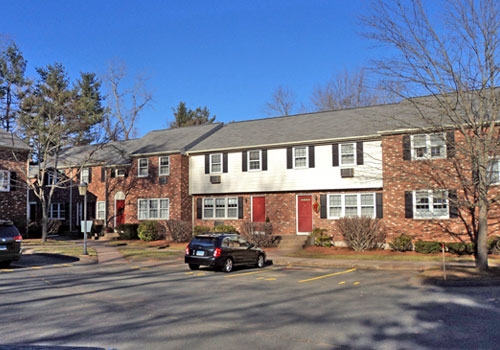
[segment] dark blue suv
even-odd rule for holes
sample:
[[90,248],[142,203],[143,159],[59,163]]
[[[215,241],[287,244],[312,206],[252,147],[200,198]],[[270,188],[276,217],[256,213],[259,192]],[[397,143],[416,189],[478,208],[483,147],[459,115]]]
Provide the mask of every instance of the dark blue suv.
[[10,221],[0,220],[0,267],[6,268],[10,266],[11,261],[19,260],[22,254],[22,246],[21,248],[22,237],[15,225]]
[[265,265],[266,259],[266,255],[263,250],[248,242],[237,234],[229,233],[206,233],[208,234],[199,235],[193,238],[187,246],[185,250],[185,261],[189,266],[191,270],[197,270],[201,266],[207,266],[219,269],[225,272],[231,272],[235,266],[253,266],[261,268]]

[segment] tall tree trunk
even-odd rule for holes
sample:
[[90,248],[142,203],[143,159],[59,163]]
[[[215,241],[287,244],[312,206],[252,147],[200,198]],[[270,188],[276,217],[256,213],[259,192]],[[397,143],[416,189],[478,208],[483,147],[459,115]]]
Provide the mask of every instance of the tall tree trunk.
[[42,231],[41,242],[44,243],[46,242],[48,233],[48,217],[46,207],[46,205],[43,200],[42,203]]
[[480,271],[485,271],[489,269],[488,262],[488,251],[487,242],[488,224],[487,220],[488,214],[488,204],[483,198],[479,198],[479,209],[478,228],[476,244],[475,255],[475,260],[476,268]]

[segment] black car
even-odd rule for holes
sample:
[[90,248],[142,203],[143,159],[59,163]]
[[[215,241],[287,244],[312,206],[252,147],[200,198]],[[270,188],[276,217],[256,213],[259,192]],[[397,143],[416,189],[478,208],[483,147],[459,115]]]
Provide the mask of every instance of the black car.
[[241,238],[238,234],[224,233],[209,233],[194,237],[187,246],[185,250],[185,261],[189,266],[191,270],[197,270],[201,265],[223,270],[225,272],[231,272],[235,266],[253,266],[261,268],[265,265],[266,257],[265,252],[261,249]]
[[19,260],[22,254],[22,246],[21,248],[22,237],[15,225],[10,221],[0,220],[0,267],[9,267],[11,262],[14,261]]

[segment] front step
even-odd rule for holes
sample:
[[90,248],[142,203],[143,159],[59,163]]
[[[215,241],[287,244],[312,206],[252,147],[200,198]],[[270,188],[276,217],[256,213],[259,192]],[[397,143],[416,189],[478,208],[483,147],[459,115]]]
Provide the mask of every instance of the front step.
[[281,240],[279,244],[278,248],[285,249],[292,249],[296,250],[304,248],[306,241],[309,236],[286,235],[285,235],[281,235]]

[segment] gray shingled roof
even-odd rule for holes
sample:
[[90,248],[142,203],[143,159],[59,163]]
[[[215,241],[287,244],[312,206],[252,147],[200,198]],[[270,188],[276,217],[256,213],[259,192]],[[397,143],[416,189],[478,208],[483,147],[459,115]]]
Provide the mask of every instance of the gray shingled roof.
[[21,139],[14,135],[9,132],[2,130],[0,130],[0,148],[5,148],[12,149],[29,151],[30,147],[23,141]]
[[400,103],[350,109],[312,113],[282,117],[271,118],[229,123],[208,138],[202,141],[190,149],[188,153],[199,153],[211,151],[243,148],[262,147],[270,147],[290,144],[301,144],[311,142],[328,142],[352,139],[365,139],[379,137],[379,132],[389,130],[414,128],[424,126],[422,118],[417,116],[414,108],[408,103]]
[[132,152],[133,156],[146,155],[151,155],[161,153],[182,153],[211,133],[222,127],[222,124],[205,124],[207,125],[192,126],[180,128],[170,129],[151,131],[143,137],[137,141]]
[[142,138],[123,141],[117,141],[99,145],[88,145],[69,148],[60,158],[59,163],[59,167],[70,167],[74,166],[104,164],[108,166],[114,166],[130,164],[132,157],[160,154],[184,153],[192,144],[197,142],[206,135],[213,132],[222,126],[221,124],[210,124],[206,125],[152,131]]

